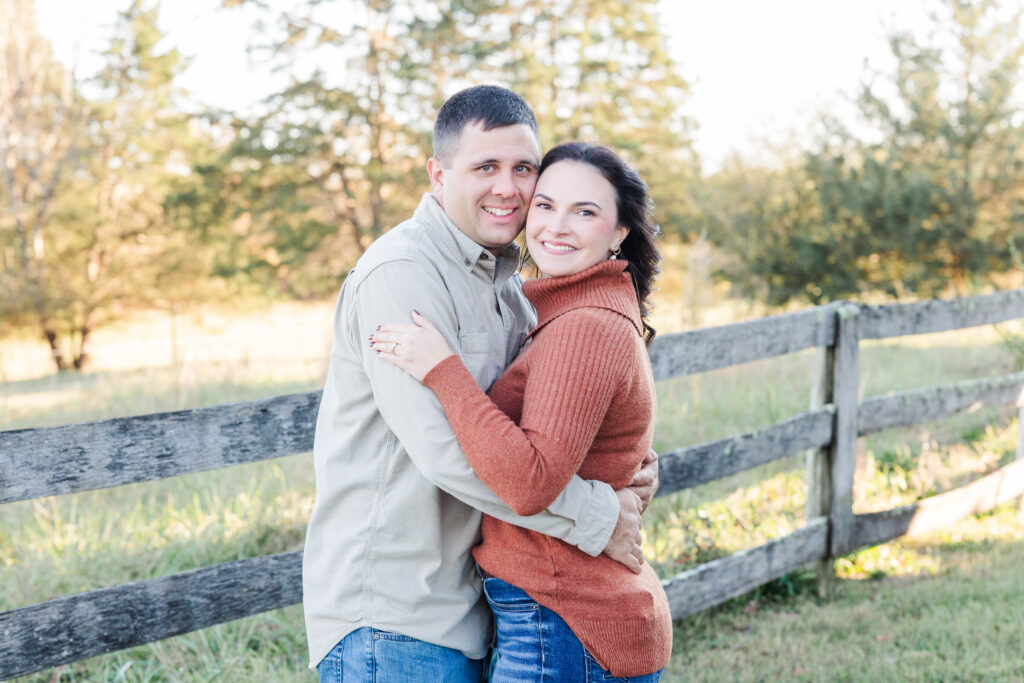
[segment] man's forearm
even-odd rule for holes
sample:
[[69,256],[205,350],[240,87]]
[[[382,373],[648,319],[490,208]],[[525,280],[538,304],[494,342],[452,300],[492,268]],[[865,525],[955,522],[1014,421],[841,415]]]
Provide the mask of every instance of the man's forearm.
[[346,323],[352,330],[350,343],[355,344],[381,414],[423,476],[440,488],[465,503],[498,519],[564,540],[592,555],[600,554],[614,530],[619,511],[618,500],[609,486],[602,482],[588,482],[576,477],[543,513],[526,517],[517,515],[476,476],[465,457],[442,409],[433,392],[396,367],[380,361],[365,342],[378,323],[406,320],[413,307],[433,321],[452,347],[458,349],[458,334],[452,314],[444,305],[446,295],[441,284],[435,282],[413,264],[403,263],[391,268],[380,268],[363,281],[357,298],[358,304]]

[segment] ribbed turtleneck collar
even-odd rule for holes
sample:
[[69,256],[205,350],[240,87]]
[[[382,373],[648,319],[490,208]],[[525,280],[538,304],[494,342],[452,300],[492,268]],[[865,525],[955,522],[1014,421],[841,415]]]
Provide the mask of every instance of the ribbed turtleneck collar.
[[631,276],[625,270],[627,262],[623,260],[605,260],[586,270],[564,277],[540,278],[524,283],[523,292],[537,311],[538,323],[531,336],[552,320],[569,311],[585,307],[605,308],[619,313],[631,321],[639,334],[643,334],[639,308]]

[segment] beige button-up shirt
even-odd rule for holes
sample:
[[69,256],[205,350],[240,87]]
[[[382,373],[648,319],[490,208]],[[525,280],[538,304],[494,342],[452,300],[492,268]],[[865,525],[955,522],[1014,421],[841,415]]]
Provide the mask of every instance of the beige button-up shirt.
[[433,392],[400,369],[377,358],[367,340],[378,324],[409,321],[414,308],[434,323],[485,390],[517,355],[529,329],[536,323],[535,312],[523,296],[516,268],[518,248],[510,244],[497,259],[455,227],[431,194],[426,194],[412,217],[373,243],[346,279],[336,305],[330,367],[319,411],[314,446],[317,495],[306,538],[303,562],[303,599],[311,662],[314,667],[346,634],[367,625],[459,650],[472,659],[485,656],[490,636],[490,612],[483,599],[470,550],[479,540],[482,513],[561,539],[596,557],[605,548],[618,518],[618,500],[608,484],[575,478],[547,511],[527,518],[516,515],[474,475]]

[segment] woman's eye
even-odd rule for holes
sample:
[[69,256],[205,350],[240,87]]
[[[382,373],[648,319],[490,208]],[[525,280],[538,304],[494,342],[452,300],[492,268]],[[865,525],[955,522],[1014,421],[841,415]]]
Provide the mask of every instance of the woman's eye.
[[543,202],[538,202],[538,203],[534,205],[538,208],[543,209],[550,209],[551,207],[549,203]]
[[595,214],[590,210],[586,209],[582,209],[578,211],[578,214],[585,217],[593,216]]

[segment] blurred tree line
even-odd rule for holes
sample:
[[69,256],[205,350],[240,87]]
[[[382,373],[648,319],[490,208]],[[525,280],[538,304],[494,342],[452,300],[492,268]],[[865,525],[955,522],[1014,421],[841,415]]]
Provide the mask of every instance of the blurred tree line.
[[723,271],[744,295],[776,305],[796,299],[815,304],[839,298],[880,292],[895,298],[964,294],[1013,268],[1013,239],[1024,237],[1024,113],[1022,5],[991,0],[945,0],[936,6],[927,37],[893,30],[888,37],[896,68],[890,73],[867,73],[856,103],[858,118],[846,123],[825,115],[820,132],[802,154],[773,168],[753,168],[737,160],[708,181],[706,209],[710,236],[728,259]]
[[156,5],[138,0],[118,16],[98,75],[82,81],[55,62],[38,32],[31,0],[8,0],[0,6],[0,202],[0,334],[31,329],[49,341],[58,370],[83,368],[90,332],[137,307],[174,309],[197,302],[330,296],[371,240],[410,214],[428,187],[425,171],[435,110],[455,90],[479,82],[503,83],[523,94],[536,110],[545,146],[567,139],[597,140],[621,152],[648,180],[668,239],[709,239],[737,292],[779,305],[795,299],[814,303],[878,290],[898,297],[961,291],[1009,269],[1013,235],[1021,233],[1022,212],[1021,16],[994,1],[944,0],[937,9],[933,34],[925,38],[894,32],[890,42],[898,65],[893,73],[868,74],[858,102],[861,120],[844,124],[830,117],[801,154],[773,167],[754,167],[739,160],[704,178],[690,140],[694,124],[685,114],[688,85],[668,55],[657,17],[657,0],[444,0],[433,4],[407,0],[314,0],[278,14],[257,0],[221,0],[226,9],[247,4],[262,8],[263,20],[253,28],[255,58],[291,74],[288,86],[268,98],[256,114],[198,111],[175,83],[188,61],[161,42]]

